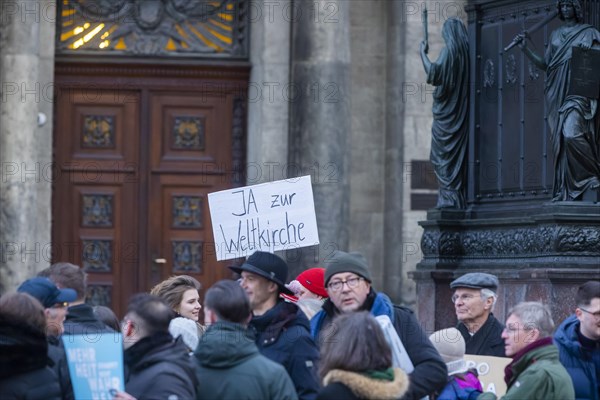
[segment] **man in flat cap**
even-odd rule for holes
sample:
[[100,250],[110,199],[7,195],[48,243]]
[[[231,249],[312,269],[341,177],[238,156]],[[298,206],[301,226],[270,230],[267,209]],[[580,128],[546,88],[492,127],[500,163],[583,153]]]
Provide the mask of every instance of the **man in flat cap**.
[[256,344],[260,352],[269,359],[283,365],[293,382],[299,399],[315,399],[320,386],[317,374],[317,364],[319,357],[319,351],[310,334],[310,327],[309,322],[303,311],[295,304],[287,302],[280,298],[280,293],[294,294],[284,286],[287,281],[288,269],[287,263],[277,255],[266,252],[258,251],[252,254],[240,267],[229,268],[242,276],[240,284],[248,296],[253,315],[248,327],[256,333]]
[[420,399],[436,391],[441,391],[447,382],[447,369],[443,360],[421,328],[412,311],[406,308],[393,305],[390,299],[385,294],[376,292],[371,286],[371,275],[365,259],[359,254],[336,251],[326,263],[324,282],[329,297],[323,305],[323,309],[311,319],[311,332],[318,343],[322,343],[328,339],[329,333],[336,329],[334,319],[338,314],[362,311],[368,311],[374,316],[388,316],[412,364],[413,370],[409,373],[410,383],[408,391],[402,399]]
[[505,357],[504,341],[501,336],[504,328],[503,324],[496,319],[492,312],[497,299],[496,291],[499,284],[497,277],[486,273],[477,272],[466,274],[451,282],[450,286],[454,291],[452,298],[458,321],[457,329],[461,332],[466,344],[466,354]]

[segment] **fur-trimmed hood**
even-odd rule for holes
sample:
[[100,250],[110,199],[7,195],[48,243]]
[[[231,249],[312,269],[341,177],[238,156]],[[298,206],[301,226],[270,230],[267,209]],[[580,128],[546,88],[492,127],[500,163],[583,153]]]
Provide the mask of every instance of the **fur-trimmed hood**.
[[348,387],[357,397],[365,399],[392,400],[401,398],[408,391],[409,383],[409,379],[407,374],[399,368],[394,368],[394,380],[390,381],[375,379],[359,373],[335,369],[328,372],[324,379],[324,386],[337,382],[341,383]]

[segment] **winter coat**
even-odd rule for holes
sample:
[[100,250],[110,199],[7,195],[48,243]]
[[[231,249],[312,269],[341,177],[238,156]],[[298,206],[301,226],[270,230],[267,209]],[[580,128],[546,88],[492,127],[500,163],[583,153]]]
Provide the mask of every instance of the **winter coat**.
[[464,374],[453,375],[449,377],[449,381],[443,391],[439,395],[435,397],[435,400],[475,400],[484,391],[475,371],[469,371]]
[[44,332],[40,332],[18,320],[4,315],[0,315],[0,399],[5,400],[61,400],[61,390],[57,376],[49,366],[48,346]]
[[587,349],[583,347],[578,335],[580,323],[576,316],[572,315],[565,320],[557,329],[554,336],[554,343],[558,348],[560,361],[566,369],[572,379],[577,399],[599,400],[598,385],[598,372],[600,356],[600,349],[597,345],[595,349]]
[[273,361],[283,365],[293,382],[299,399],[304,400],[314,400],[320,387],[317,375],[317,365],[319,358],[319,351],[310,334],[310,326],[307,318],[303,312],[294,304],[280,300],[274,307],[261,316],[254,316],[250,322],[249,327],[255,334],[255,342],[261,354]]
[[64,322],[64,335],[86,335],[91,339],[96,338],[100,334],[121,335],[112,329],[106,325],[96,317],[91,306],[86,304],[78,304],[68,308],[68,313]]
[[[507,383],[507,391],[501,400],[575,400],[575,394],[572,382],[565,368],[560,364],[557,347],[552,344],[551,338],[545,338],[530,344],[514,356],[513,361],[505,368],[505,379]],[[492,392],[486,392],[479,396],[477,400],[493,400],[497,397]]]
[[52,365],[51,367],[57,376],[61,387],[62,395],[63,400],[74,400],[74,394],[71,380],[70,378],[68,364],[64,347],[61,340],[54,336],[47,336],[48,346],[48,356],[52,361]]
[[[414,367],[414,371],[409,374],[410,380],[409,390],[405,395],[404,399],[419,399],[432,393],[441,391],[447,383],[447,368],[436,349],[422,330],[412,311],[406,308],[393,305],[388,297],[382,293],[376,293],[372,288],[361,309],[368,310],[373,316],[387,315],[393,323],[395,329],[403,344]],[[316,314],[311,321],[311,333],[318,343],[327,338],[319,338],[319,333],[325,333],[328,326],[338,312],[333,303],[329,299],[324,303],[323,310]]]
[[164,400],[168,399],[179,400],[186,400],[196,398],[197,381],[194,364],[186,346],[180,338],[173,340],[172,336],[168,333],[158,333],[140,340],[124,352],[124,361],[126,369],[125,378],[125,391],[137,399],[152,400]]
[[222,321],[210,326],[202,337],[194,355],[196,363],[196,374],[198,379],[197,400],[211,400],[216,399],[231,400],[296,400],[297,396],[293,383],[283,366],[261,355],[254,342],[253,336],[243,325]]
[[505,357],[505,345],[504,340],[500,337],[504,328],[503,324],[496,319],[491,312],[487,320],[475,334],[471,336],[469,333],[468,328],[461,322],[458,323],[457,328],[464,338],[466,346],[465,354],[502,357]]
[[352,400],[365,399],[394,400],[399,399],[407,393],[409,386],[409,380],[407,375],[401,370],[396,368],[394,371],[394,380],[390,381],[375,379],[359,373],[340,370],[332,370],[328,372],[324,379],[324,386],[319,392],[316,400],[336,400],[343,399]]

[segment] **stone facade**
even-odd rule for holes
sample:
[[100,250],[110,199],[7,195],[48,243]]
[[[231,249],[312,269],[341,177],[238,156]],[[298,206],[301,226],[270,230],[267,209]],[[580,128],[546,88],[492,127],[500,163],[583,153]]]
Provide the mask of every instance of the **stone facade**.
[[[348,202],[337,224],[327,236],[327,242],[335,241],[335,246],[322,246],[313,261],[318,264],[335,248],[362,252],[373,269],[374,288],[386,291],[394,301],[410,305],[416,302],[415,283],[406,276],[421,259],[420,239],[422,232],[416,221],[425,219],[425,212],[411,205],[412,160],[429,160],[431,113],[431,87],[427,86],[417,50],[423,33],[421,18],[423,2],[405,2],[384,0],[328,1],[310,2],[316,9],[301,16],[294,13],[290,0],[268,3],[258,0],[251,6],[250,59],[252,66],[248,107],[247,184],[253,184],[280,179],[299,173],[316,175],[321,182],[332,177],[329,188]],[[52,107],[51,90],[41,92],[42,102],[29,95],[21,102],[21,91],[11,95],[5,82],[40,83],[41,89],[53,80],[54,18],[45,18],[55,8],[55,1],[41,1],[37,20],[25,18],[26,1],[16,2],[18,14],[3,16],[1,29],[3,94],[0,145],[3,167],[0,194],[2,201],[0,278],[4,291],[48,265],[50,252],[43,250],[51,241],[51,180],[21,179],[21,168],[14,174],[3,166],[25,163],[25,171],[52,162]],[[303,96],[316,96],[316,101],[335,110],[323,101],[337,100],[348,108],[348,113],[332,120],[345,125],[343,137],[328,138],[325,132],[314,132],[319,142],[303,150],[308,157],[302,163],[303,172],[297,169],[294,142],[298,135],[290,134],[290,119],[299,112],[293,89],[294,51],[294,25],[302,24],[301,18],[311,18],[311,27],[301,33],[324,46],[314,50],[317,55],[314,82],[306,74]],[[460,13],[455,2],[428,2],[430,54],[433,60],[441,48],[440,28],[445,18]],[[340,145],[335,160],[318,151],[337,140]],[[316,207],[335,207],[324,190],[322,205],[317,198]],[[304,120],[305,125],[314,130],[327,119]],[[47,116],[47,122],[38,128],[36,115],[41,111]],[[335,68],[347,68],[347,79],[340,81]],[[328,54],[338,57],[338,64],[329,64]],[[321,213],[321,226],[327,226],[326,213]],[[329,74],[321,80],[321,68],[328,68]],[[295,264],[295,273],[305,266]],[[314,161],[318,170],[308,168]],[[339,172],[342,181],[335,182]],[[319,84],[311,89],[310,82]],[[35,256],[29,251],[37,248]]]
[[38,271],[49,265],[51,250],[51,211],[52,153],[53,77],[54,63],[55,7],[53,0],[36,1],[16,1],[3,3],[0,30],[0,76],[2,100],[0,104],[0,164],[2,168],[0,183],[0,292],[12,288]]

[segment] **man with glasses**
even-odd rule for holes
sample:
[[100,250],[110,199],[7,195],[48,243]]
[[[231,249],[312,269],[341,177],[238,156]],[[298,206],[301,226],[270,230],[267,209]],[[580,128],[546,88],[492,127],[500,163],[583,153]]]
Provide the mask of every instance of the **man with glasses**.
[[[575,400],[575,394],[572,382],[567,372],[559,360],[557,347],[552,343],[552,333],[554,329],[554,324],[549,308],[538,302],[523,302],[518,304],[509,311],[506,326],[502,333],[505,344],[505,354],[513,359],[505,369],[505,380],[507,384],[507,392],[501,399],[508,400],[519,400],[523,399],[534,400],[558,399],[563,400]],[[496,400],[496,395],[490,391],[479,395],[478,400]]]
[[599,400],[600,396],[600,281],[590,281],[579,287],[576,296],[576,305],[575,314],[567,318],[558,328],[554,336],[554,341],[558,348],[561,362],[566,368],[573,381],[577,399]]
[[385,315],[389,317],[415,369],[409,373],[410,381],[409,389],[403,399],[420,399],[436,391],[441,391],[445,385],[447,378],[446,365],[421,328],[413,313],[409,309],[393,305],[390,299],[385,294],[376,292],[371,286],[371,274],[363,257],[355,253],[346,253],[342,251],[336,251],[325,264],[325,285],[329,298],[324,304],[322,310],[311,319],[311,332],[317,343],[322,343],[327,340],[336,329],[334,317],[340,314],[361,311],[368,311],[375,316]]
[[503,326],[494,316],[492,312],[497,298],[496,292],[499,283],[497,277],[490,274],[477,272],[463,275],[450,283],[450,288],[454,290],[452,298],[458,322],[457,329],[461,332],[466,344],[465,354],[505,357],[504,343],[501,337]]

